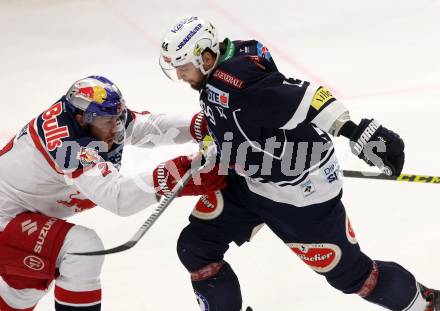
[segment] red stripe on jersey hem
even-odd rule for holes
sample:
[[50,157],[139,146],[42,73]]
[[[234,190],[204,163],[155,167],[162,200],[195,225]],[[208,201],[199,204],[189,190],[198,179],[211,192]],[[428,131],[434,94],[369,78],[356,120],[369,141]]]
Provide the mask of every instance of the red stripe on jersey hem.
[[5,154],[10,151],[13,147],[14,146],[15,136],[1,149],[0,150],[0,156],[4,155]]
[[102,293],[101,289],[91,291],[75,292],[64,289],[56,285],[54,292],[55,297],[60,303],[79,304],[88,304],[99,303],[101,300]]
[[46,151],[45,147],[41,144],[40,138],[35,129],[34,125],[35,119],[33,119],[29,124],[29,132],[32,139],[35,145],[35,146],[40,152],[46,160],[48,163],[58,174],[65,175],[72,178],[76,178],[83,174],[86,171],[82,168],[78,169],[71,173],[67,174],[64,173],[58,166],[52,158],[50,154]]
[[35,307],[36,306],[30,307],[32,308],[20,309],[14,308],[10,306],[0,297],[0,310],[3,311],[33,311]]

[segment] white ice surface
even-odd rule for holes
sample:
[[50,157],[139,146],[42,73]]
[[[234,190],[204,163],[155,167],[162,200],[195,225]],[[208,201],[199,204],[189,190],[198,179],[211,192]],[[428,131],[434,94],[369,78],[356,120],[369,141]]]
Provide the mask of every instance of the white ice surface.
[[[397,1],[385,0],[354,1],[344,0],[326,1],[284,0],[274,1],[188,0],[184,1],[134,0],[121,1],[107,0],[0,0],[0,143],[5,143],[28,121],[61,96],[74,80],[93,74],[105,75],[120,86],[131,109],[190,114],[199,110],[197,94],[186,86],[168,81],[157,64],[161,36],[174,20],[185,15],[201,15],[211,20],[217,27],[222,37],[227,36],[233,39],[257,39],[268,45],[281,71],[288,75],[314,81],[328,86],[348,106],[355,121],[363,117],[374,117],[400,134],[406,141],[407,158],[405,172],[429,175],[440,175],[438,125],[440,89],[440,0]],[[397,261],[415,274],[419,280],[429,286],[440,287],[439,259],[440,255],[440,184],[434,185],[346,179],[344,201],[363,251],[376,259]],[[195,198],[181,198],[173,204],[138,245],[132,251],[107,257],[102,277],[103,289],[103,311],[198,310],[189,282],[189,277],[177,258],[175,246],[179,232],[186,224]],[[257,311],[342,310],[381,310],[355,296],[340,294],[306,266],[267,229],[263,229],[252,242],[240,248],[232,246],[226,257],[240,277],[244,301]],[[98,208],[70,220],[94,228],[108,247],[125,242],[148,216],[148,211],[123,219]],[[123,173],[140,171],[172,156],[191,151],[190,145],[153,150],[125,149]],[[338,155],[345,169],[370,169],[351,155],[345,139],[337,139]],[[53,310],[53,297],[51,293],[43,299],[36,310]]]

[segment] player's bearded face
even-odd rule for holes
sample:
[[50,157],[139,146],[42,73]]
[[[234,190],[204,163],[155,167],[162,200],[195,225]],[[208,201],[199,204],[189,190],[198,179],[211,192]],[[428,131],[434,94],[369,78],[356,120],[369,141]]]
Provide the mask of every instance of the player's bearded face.
[[198,91],[202,89],[205,81],[205,77],[198,68],[197,68],[191,63],[187,63],[189,64],[182,65],[175,68],[176,69],[177,77],[181,80],[189,84],[193,89],[198,90]]
[[88,129],[92,137],[99,141],[102,141],[106,143],[108,147],[108,150],[110,150],[113,144],[113,141],[117,132],[117,127],[118,117],[99,116],[94,118],[93,123],[88,124]]

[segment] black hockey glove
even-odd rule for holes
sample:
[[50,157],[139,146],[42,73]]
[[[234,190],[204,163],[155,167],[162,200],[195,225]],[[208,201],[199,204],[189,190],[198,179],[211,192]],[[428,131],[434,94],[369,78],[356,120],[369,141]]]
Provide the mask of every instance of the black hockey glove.
[[396,176],[400,175],[403,168],[405,155],[404,154],[404,143],[399,135],[381,125],[375,119],[362,119],[358,126],[351,121],[346,122],[342,128],[340,133],[344,136],[350,139],[350,145],[352,152],[371,166],[376,166],[389,176]]

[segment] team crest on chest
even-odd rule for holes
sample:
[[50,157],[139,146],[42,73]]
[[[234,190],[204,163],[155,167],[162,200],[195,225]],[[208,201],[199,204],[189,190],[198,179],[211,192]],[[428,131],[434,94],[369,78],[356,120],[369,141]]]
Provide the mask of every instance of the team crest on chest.
[[79,152],[78,153],[77,158],[84,167],[86,167],[92,164],[96,164],[100,162],[101,162],[101,158],[99,154],[98,150],[90,148],[85,147],[81,147]]

